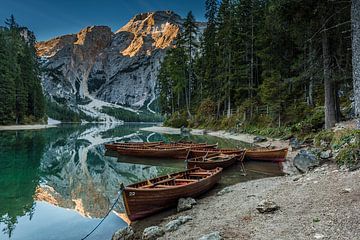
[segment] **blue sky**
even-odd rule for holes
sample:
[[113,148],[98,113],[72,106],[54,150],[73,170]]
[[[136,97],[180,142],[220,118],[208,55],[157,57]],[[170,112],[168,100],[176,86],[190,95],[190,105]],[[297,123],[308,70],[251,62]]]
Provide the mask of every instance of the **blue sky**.
[[96,25],[105,25],[111,27],[114,32],[122,26],[137,13],[159,10],[172,10],[184,17],[191,9],[197,20],[204,21],[204,6],[205,0],[56,0],[0,0],[0,25],[3,25],[4,20],[13,14],[20,25],[26,26],[34,31],[38,40],[46,40],[63,34],[74,33],[87,26]]

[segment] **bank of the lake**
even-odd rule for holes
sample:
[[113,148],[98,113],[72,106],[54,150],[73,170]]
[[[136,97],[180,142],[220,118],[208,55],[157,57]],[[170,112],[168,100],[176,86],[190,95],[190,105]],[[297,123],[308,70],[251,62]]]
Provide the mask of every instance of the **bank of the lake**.
[[55,125],[40,124],[37,124],[33,125],[8,125],[0,126],[0,131],[9,131],[26,130],[36,130],[40,129],[53,128],[57,126]]
[[[161,240],[170,239],[179,239],[196,240],[203,236],[218,231],[223,239],[244,239],[248,240],[293,239],[301,240],[316,239],[360,239],[359,223],[360,204],[360,187],[358,183],[360,176],[360,171],[350,172],[343,170],[338,170],[336,165],[326,165],[314,170],[305,175],[268,178],[239,183],[231,187],[229,192],[220,196],[216,194],[205,198],[199,199],[193,209],[173,215],[162,220],[159,226],[163,227],[172,220],[184,215],[191,216],[192,220],[180,226],[177,230],[165,233]],[[274,202],[281,208],[273,213],[263,214],[259,213],[256,208],[259,202],[266,199]]]

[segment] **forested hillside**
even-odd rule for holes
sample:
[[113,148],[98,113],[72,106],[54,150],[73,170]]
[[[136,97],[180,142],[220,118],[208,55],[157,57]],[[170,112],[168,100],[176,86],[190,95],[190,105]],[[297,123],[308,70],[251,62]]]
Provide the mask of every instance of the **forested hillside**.
[[20,27],[15,21],[12,15],[6,22],[6,27],[0,27],[0,125],[15,124],[24,124],[40,122],[44,122],[45,111],[44,98],[39,77],[39,70],[38,63],[34,48],[35,40],[34,34],[24,27]]
[[351,28],[351,1],[273,0],[206,0],[206,9],[207,27],[199,45],[194,40],[195,25],[193,15],[189,13],[183,31],[177,40],[176,47],[169,50],[163,62],[159,76],[160,98],[163,113],[168,116],[167,125],[179,126],[235,128],[241,125],[244,129],[254,127],[270,127],[286,129],[285,127],[298,132],[310,132],[323,127],[330,128],[337,122],[354,116],[353,99],[352,47]]

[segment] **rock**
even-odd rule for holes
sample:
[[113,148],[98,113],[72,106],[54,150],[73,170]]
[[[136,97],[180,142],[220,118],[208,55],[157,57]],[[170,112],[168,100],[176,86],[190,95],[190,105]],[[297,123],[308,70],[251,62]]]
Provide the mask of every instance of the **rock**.
[[330,144],[326,141],[322,139],[320,141],[320,146],[323,148],[327,148],[329,145]]
[[323,234],[316,233],[314,236],[315,239],[321,239],[325,237]]
[[131,226],[129,226],[125,228],[119,230],[113,235],[112,240],[135,240],[135,237],[134,232]]
[[146,228],[143,232],[142,239],[147,240],[155,240],[160,237],[164,235],[165,233],[163,229],[157,226],[153,226]]
[[355,171],[359,169],[360,169],[360,163],[357,164],[357,165],[350,167],[349,171]]
[[301,176],[296,176],[291,180],[295,181],[299,181],[301,178]]
[[180,225],[184,224],[189,221],[193,219],[192,218],[191,216],[180,216],[176,219],[171,221],[165,225],[165,232],[170,232],[174,231],[178,229]]
[[219,232],[217,231],[206,235],[205,235],[198,239],[199,240],[221,240],[222,238]]
[[345,188],[343,189],[342,189],[340,193],[344,194],[349,193],[353,190],[350,188]]
[[291,138],[290,141],[290,145],[292,148],[292,150],[300,149],[301,147],[301,146],[297,138]]
[[177,220],[173,220],[166,224],[165,227],[165,232],[171,232],[177,230],[182,223],[180,220],[176,219]]
[[224,188],[216,194],[219,196],[221,196],[228,193],[233,192],[233,189],[229,187],[226,187]]
[[191,209],[193,205],[196,205],[196,200],[192,198],[188,197],[190,198],[180,198],[178,201],[177,212],[179,212]]
[[187,215],[185,216],[180,216],[179,215],[178,220],[183,224],[193,219],[191,216]]
[[267,141],[267,138],[260,136],[255,136],[253,140],[255,142],[253,143],[258,143]]
[[298,153],[294,159],[294,166],[302,172],[304,173],[313,168],[316,166],[318,166],[320,162],[318,158],[313,154],[305,150],[301,150],[300,153]]
[[191,129],[187,128],[184,126],[183,125],[180,129],[181,133],[190,133]]
[[258,205],[256,208],[260,213],[270,213],[275,211],[279,209],[280,208],[275,202],[268,200],[262,200]]
[[328,151],[324,151],[320,153],[320,158],[323,159],[328,159],[332,157],[332,151],[330,150],[326,150]]

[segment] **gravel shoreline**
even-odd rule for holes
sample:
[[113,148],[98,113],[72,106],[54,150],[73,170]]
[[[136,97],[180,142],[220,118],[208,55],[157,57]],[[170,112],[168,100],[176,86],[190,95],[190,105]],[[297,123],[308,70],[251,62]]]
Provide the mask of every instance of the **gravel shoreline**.
[[[200,199],[193,209],[173,215],[162,220],[160,226],[164,227],[168,222],[180,216],[189,215],[194,219],[181,226],[176,231],[168,232],[162,237],[157,239],[185,239],[194,240],[213,232],[218,231],[223,239],[250,239],[259,240],[282,239],[286,240],[295,239],[299,240],[316,239],[360,239],[360,186],[358,182],[360,178],[360,171],[353,172],[339,171],[335,165],[326,165],[305,175],[268,178],[240,183],[229,187],[232,191],[221,196],[215,195]],[[261,214],[256,209],[257,204],[264,199],[274,201],[281,208],[273,213]]]
[[[177,230],[168,232],[158,239],[163,240],[167,239],[196,240],[205,235],[218,231],[223,239],[270,240],[276,239],[283,240],[334,239],[345,240],[360,239],[360,187],[358,183],[360,178],[360,171],[350,172],[346,170],[339,170],[337,166],[329,162],[303,175],[290,175],[282,177],[275,177],[239,183],[229,187],[230,191],[220,196],[216,194],[197,200],[197,204],[190,210],[165,216],[160,220],[152,223],[164,228],[166,224],[180,216],[192,216],[191,220],[180,226]],[[244,134],[231,134],[224,131],[210,131],[205,134],[214,136],[233,139],[253,143],[254,135]],[[271,200],[281,208],[273,213],[262,214],[257,211],[256,206],[263,200]],[[141,130],[172,134],[179,134],[179,129],[159,127],[152,127]],[[272,145],[278,147],[289,147],[289,141],[283,141],[270,138],[268,141],[257,145],[264,146]],[[289,151],[288,160],[284,167],[293,170],[293,159],[299,151]],[[136,235],[140,240],[143,228],[137,228],[138,222],[133,225]],[[203,134],[203,130],[192,130],[192,134]]]

